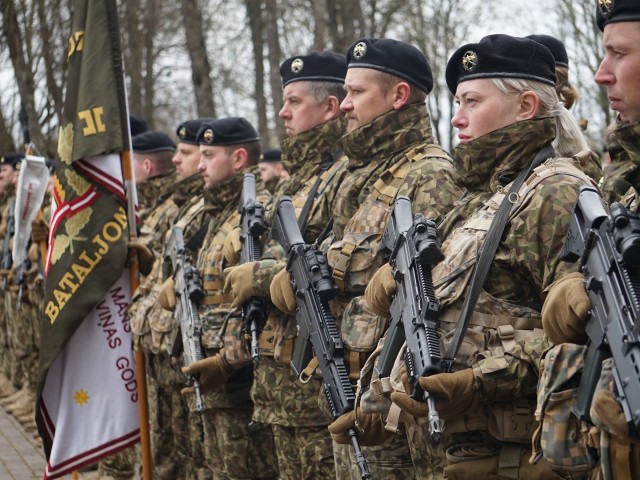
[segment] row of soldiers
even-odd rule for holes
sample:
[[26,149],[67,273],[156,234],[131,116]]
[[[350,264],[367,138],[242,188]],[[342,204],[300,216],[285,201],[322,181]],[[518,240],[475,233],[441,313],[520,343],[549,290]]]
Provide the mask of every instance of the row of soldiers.
[[[284,105],[280,113],[288,137],[282,144],[282,160],[290,177],[277,183],[273,192],[259,184],[257,198],[265,207],[267,224],[272,225],[276,198],[291,196],[305,242],[323,251],[339,294],[329,304],[344,343],[349,379],[356,394],[355,409],[335,419],[328,414],[322,378],[312,363],[299,378],[289,366],[299,330],[296,320],[296,301],[283,249],[267,233],[259,261],[239,263],[242,242],[238,207],[244,173],[255,173],[262,152],[258,133],[245,118],[192,118],[177,125],[177,147],[168,136],[151,131],[134,137],[134,162],[144,219],[139,238],[129,246],[137,251],[143,278],[129,309],[135,349],[144,350],[148,377],[154,478],[276,479],[360,478],[348,431],[355,428],[372,478],[472,479],[637,478],[640,474],[637,441],[629,432],[609,374],[594,400],[590,424],[569,415],[576,381],[555,382],[550,403],[540,381],[540,372],[558,377],[581,370],[580,349],[566,346],[584,343],[590,304],[578,266],[560,260],[561,252],[580,187],[598,188],[600,158],[592,152],[580,126],[561,101],[571,96],[566,79],[558,81],[568,61],[560,42],[544,35],[525,38],[491,34],[479,42],[461,46],[450,58],[444,75],[457,106],[452,121],[460,141],[450,154],[436,144],[425,99],[433,87],[433,75],[424,54],[409,44],[390,39],[360,38],[345,53],[316,52],[290,57],[280,65]],[[441,373],[411,379],[401,354],[388,377],[374,368],[385,343],[397,279],[380,242],[398,197],[410,198],[412,208],[438,225],[444,258],[431,271],[439,305],[439,338],[447,364]],[[615,176],[605,176],[603,186],[629,184],[626,205],[636,210],[637,126],[640,104],[637,100],[640,6],[633,0],[597,0],[596,21],[604,34],[605,56],[595,80],[606,86],[617,117],[610,148]],[[166,350],[175,331],[176,281],[162,272],[166,240],[172,227],[179,227],[202,280],[204,295],[199,309],[205,358],[181,368]],[[258,360],[254,362],[240,307],[251,298],[263,298],[268,306],[258,341]],[[99,473],[121,479],[134,475],[130,451],[103,461]],[[419,387],[430,394],[444,427],[440,441],[432,436],[429,407],[412,394]],[[197,377],[204,400],[204,414],[197,413],[193,387],[185,387],[185,374]],[[23,386],[11,371],[6,372],[15,389]],[[1,330],[11,332],[9,318]]]

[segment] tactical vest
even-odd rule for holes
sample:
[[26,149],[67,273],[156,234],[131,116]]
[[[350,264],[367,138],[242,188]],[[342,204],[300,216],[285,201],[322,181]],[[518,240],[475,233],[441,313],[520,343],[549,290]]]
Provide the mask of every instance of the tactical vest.
[[[173,312],[162,309],[157,299],[163,282],[162,273],[162,258],[157,258],[151,272],[137,290],[129,309],[129,315],[132,332],[134,336],[134,347],[155,354],[166,352],[166,336],[173,328]],[[174,225],[184,231],[190,223],[204,211],[204,198],[197,200]],[[168,240],[171,232],[167,231],[165,237],[165,242]]]
[[447,158],[448,154],[437,145],[420,145],[404,153],[404,162],[397,162],[384,172],[372,186],[370,192],[353,217],[347,222],[342,239],[331,244],[327,253],[327,259],[333,273],[333,278],[340,292],[338,299],[330,302],[331,309],[341,330],[341,335],[347,349],[347,360],[351,380],[357,380],[362,365],[381,337],[389,321],[370,312],[362,294],[373,275],[383,263],[383,256],[379,255],[380,243],[398,193],[405,186],[405,179],[415,163],[431,158]]
[[[267,312],[267,319],[259,338],[259,355],[271,356],[280,363],[289,365],[292,358],[294,340],[297,335],[297,325],[294,317],[286,315],[270,307]],[[326,190],[331,184],[335,176],[344,166],[346,159],[342,159],[335,162],[325,171],[320,176],[321,182],[317,190],[316,199],[321,199]],[[317,175],[309,179],[305,184],[292,198],[292,202],[295,212],[296,218],[300,218],[301,213],[309,195],[318,177]],[[318,204],[315,200],[306,218],[312,218]]]
[[[496,298],[482,290],[457,355],[454,370],[464,369],[484,358],[491,358],[492,362],[483,362],[482,373],[488,375],[505,369],[509,366],[505,355],[518,349],[518,342],[539,339],[543,336],[540,313],[530,308]],[[499,206],[508,190],[508,185],[496,193],[468,218],[463,225],[455,229],[441,246],[446,258],[432,270],[436,295],[441,303],[440,324],[442,352],[448,347],[459,319],[464,296],[470,286],[473,271],[488,230]],[[528,444],[535,426],[534,417],[535,399],[525,399],[512,402],[497,402],[455,419],[448,420],[446,427],[447,434],[478,430],[487,431],[498,441]],[[556,175],[571,176],[582,180],[586,177],[580,170],[567,161],[550,160],[537,167],[516,194],[512,194],[511,220],[525,210],[540,183]],[[375,361],[374,355],[367,362],[361,375],[371,377],[371,387],[363,396],[361,402],[363,412],[380,410],[381,396],[391,390],[404,391],[400,376],[404,368],[403,356],[399,355],[390,378],[378,378],[371,370]],[[412,421],[405,417],[400,419],[401,411],[396,405],[392,405],[388,418],[388,425],[391,430],[401,421]]]
[[140,235],[143,239],[148,238],[152,239],[149,245],[152,250],[162,250],[163,244],[157,245],[154,243],[161,243],[162,239],[161,238],[157,239],[159,233],[159,226],[169,218],[174,218],[177,216],[179,208],[178,207],[171,198],[169,198],[159,206],[152,210],[148,217],[145,220],[140,231]]

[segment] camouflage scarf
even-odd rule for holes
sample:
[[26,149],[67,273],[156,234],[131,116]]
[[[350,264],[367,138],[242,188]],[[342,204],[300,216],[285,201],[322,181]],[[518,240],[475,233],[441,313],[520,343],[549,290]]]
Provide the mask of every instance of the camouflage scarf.
[[622,150],[617,161],[624,159],[628,166],[622,173],[625,180],[631,184],[636,190],[640,191],[640,156],[640,123],[632,123],[630,124],[623,124],[616,128],[614,132],[614,141],[619,144]]
[[204,183],[202,177],[199,173],[197,173],[173,185],[169,185],[168,189],[173,190],[171,193],[174,202],[179,208],[192,198],[202,194],[204,189]]
[[425,104],[411,104],[399,110],[392,110],[379,116],[352,132],[345,135],[342,139],[342,146],[349,159],[349,169],[356,169],[379,157],[388,158],[394,157],[397,153],[404,152],[414,145],[420,143],[436,143],[432,135],[429,115]]
[[553,140],[556,134],[556,120],[552,117],[541,117],[530,120],[517,122],[482,136],[467,143],[457,146],[452,153],[457,185],[470,190],[485,190],[495,191],[500,184],[504,185],[512,181],[519,172],[528,166],[541,147]]
[[290,136],[281,142],[282,156],[283,163],[291,177],[277,186],[277,193],[290,195],[298,191],[308,180],[319,172],[326,153],[339,144],[340,139],[344,133],[346,126],[345,116],[341,115],[336,118],[296,135]]
[[[242,191],[244,173],[256,173],[252,170],[247,170],[233,176],[231,179],[226,182],[205,190],[204,199],[205,197],[205,208],[214,215],[219,211],[222,211],[234,202],[238,202]],[[237,204],[233,206],[237,208]]]

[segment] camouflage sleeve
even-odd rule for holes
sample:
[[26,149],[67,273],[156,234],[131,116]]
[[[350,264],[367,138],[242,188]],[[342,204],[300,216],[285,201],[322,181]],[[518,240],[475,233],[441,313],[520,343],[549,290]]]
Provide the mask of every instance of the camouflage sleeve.
[[609,204],[620,200],[632,186],[627,179],[629,175],[637,170],[638,166],[630,159],[619,161],[607,165],[604,169],[603,176],[601,182],[601,188],[605,201]]
[[[445,158],[432,157],[426,159],[408,174],[404,184],[414,189],[412,208],[415,213],[420,212],[438,224],[449,212],[456,200],[460,198],[462,191],[453,181],[453,167],[450,160]],[[401,188],[398,195],[407,195]]]
[[262,259],[259,261],[254,263],[252,285],[254,294],[259,297],[269,299],[270,297],[270,285],[275,275],[285,268],[286,264],[286,260],[266,259]]

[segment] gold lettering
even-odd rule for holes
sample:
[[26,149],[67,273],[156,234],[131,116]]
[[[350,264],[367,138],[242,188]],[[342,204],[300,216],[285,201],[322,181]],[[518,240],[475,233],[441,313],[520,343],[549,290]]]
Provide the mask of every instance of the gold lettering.
[[49,301],[45,309],[45,312],[49,318],[51,324],[53,324],[57,318],[58,314],[59,314],[59,310],[54,304],[52,301]]
[[89,270],[93,270],[95,266],[99,263],[103,256],[98,253],[96,253],[95,258],[91,259],[88,255],[86,251],[83,251],[79,256],[78,258],[83,261],[87,263],[88,267],[87,267]]
[[99,247],[98,252],[100,255],[104,255],[109,251],[109,247],[100,236],[101,235],[96,235],[93,239],[93,243],[97,245]]
[[105,239],[110,242],[115,242],[121,237],[122,233],[122,229],[119,224],[113,221],[110,221],[105,224],[102,231],[102,234]]
[[103,115],[104,111],[103,107],[96,107],[92,109],[93,116],[97,129],[98,133],[103,133],[107,130],[102,120]]
[[71,293],[73,293],[77,290],[78,286],[78,284],[73,282],[73,276],[70,272],[66,272],[61,279],[58,284],[58,287],[71,290]]
[[118,221],[123,229],[127,228],[128,222],[128,221],[126,213],[122,207],[120,207],[114,216],[114,220]]
[[75,53],[83,52],[84,40],[84,31],[79,31],[77,32],[73,32],[72,36],[69,39],[68,59]]
[[79,283],[83,283],[86,278],[93,268],[88,268],[80,265],[76,263],[74,263],[71,267],[72,270],[78,279]]
[[59,308],[63,308],[71,297],[71,294],[62,291],[55,288],[54,292],[54,296],[58,304]]
[[92,118],[91,110],[84,110],[78,112],[79,119],[84,121],[86,125],[83,129],[83,135],[88,136],[96,134],[96,128],[93,117]]

